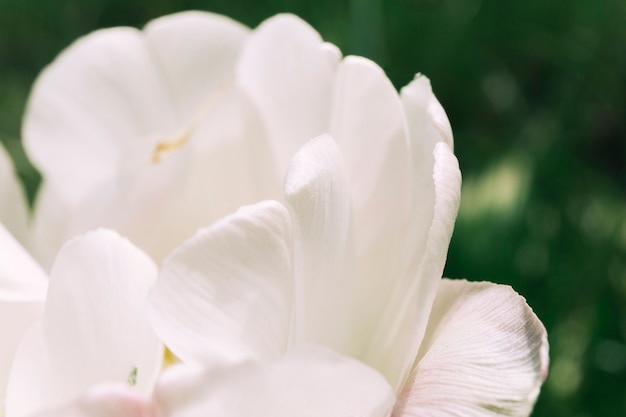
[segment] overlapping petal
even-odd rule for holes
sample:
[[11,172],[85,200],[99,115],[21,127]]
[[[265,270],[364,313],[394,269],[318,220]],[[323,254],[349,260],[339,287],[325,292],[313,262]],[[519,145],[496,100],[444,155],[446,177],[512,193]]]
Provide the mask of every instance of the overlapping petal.
[[481,417],[505,415],[510,416],[529,416],[540,386],[547,374],[548,362],[548,347],[545,329],[521,296],[509,287],[490,283],[472,283],[461,280],[443,280],[437,293],[427,331],[413,372],[400,396],[393,415],[397,417],[422,416],[448,416],[457,415]]
[[[279,190],[264,132],[255,110],[234,82],[235,63],[249,30],[226,17],[201,12],[185,12],[152,21],[143,32],[129,28],[117,28],[98,31],[79,40],[58,57],[40,76],[30,97],[23,132],[26,149],[44,176],[44,187],[37,200],[36,213],[37,254],[46,266],[50,265],[62,243],[69,238],[97,227],[114,228],[133,240],[158,261],[198,229],[246,204],[270,197]],[[160,235],[167,238],[155,238],[155,224],[161,225]],[[231,178],[228,187],[224,186],[223,175]]]
[[183,361],[191,363],[207,363],[214,359],[234,361],[250,358],[272,359],[285,352],[288,346],[293,300],[293,281],[291,235],[291,223],[287,209],[278,202],[268,201],[243,208],[209,227],[201,230],[164,261],[156,284],[150,296],[153,309],[153,325],[167,346]]
[[[433,175],[435,194],[434,211],[432,221],[428,230],[425,248],[418,255],[419,264],[414,268],[409,267],[404,278],[395,288],[390,304],[378,323],[377,336],[382,343],[372,344],[367,357],[379,369],[386,369],[386,374],[396,389],[403,383],[410,369],[426,328],[433,301],[444,269],[448,248],[460,202],[461,176],[457,160],[447,144],[440,142],[435,146]],[[416,251],[415,245],[409,247]]]
[[263,22],[252,34],[246,44],[239,59],[236,72],[237,80],[248,93],[258,108],[269,137],[276,162],[276,175],[283,176],[291,158],[301,146],[309,140],[327,132],[330,115],[330,106],[335,73],[340,57],[337,49],[324,44],[319,34],[305,22],[293,15],[277,15]]
[[259,363],[249,362],[208,372],[199,370],[193,371],[184,368],[167,370],[156,391],[157,407],[163,414],[173,417],[199,417],[204,416],[245,417],[253,415],[280,417],[308,416],[341,417],[348,416],[371,417],[384,417],[390,412],[394,399],[393,393],[387,382],[378,373],[355,360],[340,356],[328,350],[310,347],[295,351],[272,363]]
[[292,160],[285,179],[285,193],[295,225],[295,260],[296,310],[294,336],[298,343],[310,342],[323,344],[341,351],[347,348],[347,334],[352,304],[354,285],[354,247],[351,205],[347,175],[339,149],[330,136],[323,135],[305,144]]
[[156,267],[149,257],[113,231],[98,230],[72,240],[64,246],[52,270],[42,324],[34,326],[23,340],[14,361],[7,391],[7,417],[26,416],[50,407],[54,408],[73,401],[89,388],[100,383],[111,382],[127,383],[140,393],[147,395],[151,392],[161,365],[163,350],[162,345],[150,327],[147,315],[147,293],[156,278]]

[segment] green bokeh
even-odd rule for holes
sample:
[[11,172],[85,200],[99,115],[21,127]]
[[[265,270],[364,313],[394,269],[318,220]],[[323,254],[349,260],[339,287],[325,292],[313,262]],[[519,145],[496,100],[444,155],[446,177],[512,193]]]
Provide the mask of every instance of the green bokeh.
[[519,1],[493,0],[370,0],[332,1],[272,0],[260,1],[140,0],[83,1],[45,0],[0,0],[0,137],[18,163],[18,168],[32,198],[39,177],[25,160],[19,141],[21,116],[30,86],[38,72],[75,38],[98,28],[121,25],[143,26],[150,19],[179,10],[198,9],[223,13],[253,27],[267,17],[278,12],[295,12],[316,27],[325,39],[337,44],[345,54],[360,54],[374,59],[382,65],[398,88],[410,81],[416,71],[427,74],[454,127],[456,150],[464,176],[463,201],[448,260],[446,275],[509,284],[525,296],[548,329],[551,345],[551,373],[533,415],[555,417],[626,416],[626,160],[626,0]]

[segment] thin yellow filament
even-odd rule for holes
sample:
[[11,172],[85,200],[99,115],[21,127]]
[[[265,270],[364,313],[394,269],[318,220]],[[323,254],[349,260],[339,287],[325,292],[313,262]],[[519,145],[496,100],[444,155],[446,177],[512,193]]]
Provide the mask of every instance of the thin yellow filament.
[[189,139],[204,117],[211,112],[219,101],[231,87],[233,83],[231,79],[220,85],[217,89],[213,91],[205,102],[198,110],[185,129],[180,134],[176,135],[172,138],[167,138],[157,144],[152,154],[151,162],[156,164],[162,161],[165,155],[181,148]]

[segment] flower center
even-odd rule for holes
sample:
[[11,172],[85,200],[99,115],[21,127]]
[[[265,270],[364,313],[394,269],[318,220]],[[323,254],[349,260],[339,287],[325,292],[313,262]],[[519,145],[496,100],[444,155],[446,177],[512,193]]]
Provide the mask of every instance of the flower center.
[[214,109],[216,105],[224,96],[232,86],[233,80],[227,80],[221,84],[218,88],[211,92],[206,100],[198,109],[185,128],[178,134],[168,137],[157,143],[151,157],[151,162],[155,164],[161,162],[166,155],[181,148],[187,142],[202,120]]

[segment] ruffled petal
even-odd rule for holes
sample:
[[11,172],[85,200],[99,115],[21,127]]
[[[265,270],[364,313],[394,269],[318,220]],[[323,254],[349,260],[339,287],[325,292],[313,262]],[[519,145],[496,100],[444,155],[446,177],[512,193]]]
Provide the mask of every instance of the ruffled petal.
[[227,417],[245,417],[256,415],[277,417],[308,416],[341,417],[347,416],[372,417],[384,417],[390,412],[394,399],[393,392],[385,380],[378,373],[357,361],[336,354],[326,349],[310,348],[293,352],[272,363],[259,364],[250,362],[219,370],[195,371],[182,368],[167,370],[156,389],[156,402],[163,414],[172,417],[184,416],[189,417],[216,415]]
[[[114,232],[99,230],[71,240],[63,247],[52,269],[42,325],[33,329],[20,348],[11,372],[7,400],[7,410],[17,417],[71,402],[92,386],[105,382],[126,383],[144,396],[150,394],[161,366],[163,347],[151,328],[147,316],[147,294],[156,277],[156,267],[149,257]],[[31,391],[39,393],[27,402],[22,399]]]
[[24,192],[19,179],[16,174],[10,157],[0,142],[0,221],[19,242],[24,245],[28,243],[27,230],[28,211]]
[[240,360],[247,357],[272,358],[284,352],[287,348],[293,298],[291,225],[287,208],[276,202],[268,201],[246,207],[200,231],[169,256],[163,263],[158,280],[151,294],[152,314],[154,328],[174,354],[184,361],[194,363],[215,360]]
[[348,322],[353,292],[353,247],[350,194],[341,153],[330,136],[323,135],[305,144],[292,160],[285,181],[285,194],[295,221],[296,309],[295,339],[297,343],[309,342],[322,344],[339,351],[345,348]]
[[268,133],[277,163],[277,174],[283,176],[291,158],[305,142],[328,131],[330,106],[335,70],[340,57],[336,49],[324,44],[319,34],[305,22],[293,15],[277,15],[267,20],[254,30],[246,44],[237,67],[237,80],[248,93],[258,108]]
[[427,331],[414,369],[400,396],[393,415],[398,417],[421,416],[459,416],[483,417],[505,415],[519,417],[529,415],[548,370],[548,343],[545,329],[523,298],[509,287],[485,282],[473,283],[462,280],[443,280],[437,293]]

